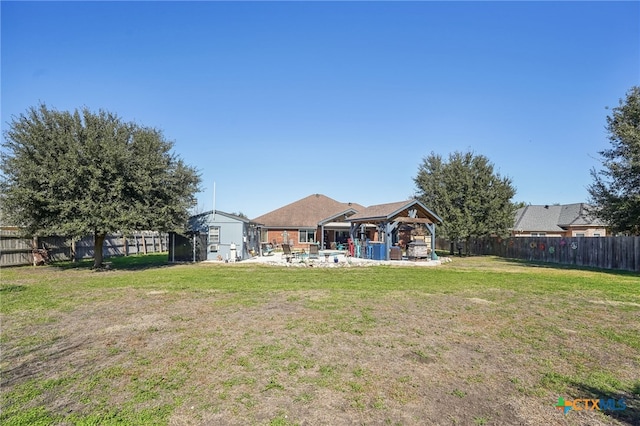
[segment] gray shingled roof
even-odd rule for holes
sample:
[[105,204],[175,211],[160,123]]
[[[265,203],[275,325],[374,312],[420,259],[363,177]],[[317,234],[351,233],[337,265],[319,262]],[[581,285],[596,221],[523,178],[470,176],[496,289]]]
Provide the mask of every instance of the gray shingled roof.
[[[207,221],[208,223],[208,217],[214,213],[213,209],[208,211],[189,217],[187,229],[193,231],[202,231],[206,232],[208,228]],[[215,214],[218,216],[224,216],[228,218],[249,224],[253,223],[249,219],[232,214],[220,211],[221,210],[215,210]]]
[[260,216],[251,221],[273,228],[316,228],[320,222],[329,218],[333,218],[341,213],[362,210],[365,208],[357,203],[345,203],[339,202],[321,194],[314,194]]
[[584,202],[564,205],[529,205],[516,210],[514,231],[559,232],[570,226],[603,226],[602,221],[596,218],[592,218],[587,211],[588,206]]

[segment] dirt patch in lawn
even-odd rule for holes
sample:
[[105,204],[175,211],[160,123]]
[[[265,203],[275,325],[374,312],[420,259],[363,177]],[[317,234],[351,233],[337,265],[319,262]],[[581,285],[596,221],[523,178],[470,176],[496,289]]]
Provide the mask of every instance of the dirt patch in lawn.
[[[51,314],[46,321],[23,325],[20,315],[3,317],[2,391],[11,392],[30,382],[53,383],[31,401],[60,416],[108,413],[111,406],[123,411],[166,410],[169,425],[226,424],[394,424],[525,425],[632,424],[630,419],[586,411],[567,417],[554,407],[559,396],[580,397],[556,392],[552,380],[564,380],[555,372],[583,362],[584,366],[628,362],[628,376],[617,379],[629,381],[638,370],[638,352],[624,345],[597,346],[586,340],[585,327],[556,327],[567,318],[589,318],[590,324],[608,324],[610,312],[575,301],[558,301],[551,298],[528,298],[517,302],[511,293],[494,291],[475,295],[428,294],[423,292],[393,291],[377,294],[317,290],[262,293],[204,292],[123,289],[110,291],[105,301],[95,289],[95,301]],[[2,404],[9,409],[14,402],[5,399]],[[625,395],[635,405],[637,396]]]

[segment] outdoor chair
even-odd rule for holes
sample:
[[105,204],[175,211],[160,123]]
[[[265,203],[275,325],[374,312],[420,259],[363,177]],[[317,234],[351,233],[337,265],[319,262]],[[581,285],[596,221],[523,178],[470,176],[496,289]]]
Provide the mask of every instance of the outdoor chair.
[[268,243],[263,243],[262,246],[262,252],[263,256],[268,256],[273,255],[274,247],[272,244]]
[[309,247],[309,259],[318,259],[319,257],[319,248],[317,244],[311,244]]
[[292,250],[290,245],[288,244],[284,244],[283,242],[282,247],[285,259],[287,262],[291,262],[291,259],[299,257],[300,253]]

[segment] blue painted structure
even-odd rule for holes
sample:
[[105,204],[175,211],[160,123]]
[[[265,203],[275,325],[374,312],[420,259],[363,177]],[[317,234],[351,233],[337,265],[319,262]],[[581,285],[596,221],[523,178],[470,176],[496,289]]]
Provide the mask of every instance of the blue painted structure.
[[259,233],[257,223],[253,222],[246,218],[217,210],[213,210],[189,218],[189,231],[207,235],[207,260],[221,260],[228,261],[242,260],[250,258],[255,254],[259,253]]

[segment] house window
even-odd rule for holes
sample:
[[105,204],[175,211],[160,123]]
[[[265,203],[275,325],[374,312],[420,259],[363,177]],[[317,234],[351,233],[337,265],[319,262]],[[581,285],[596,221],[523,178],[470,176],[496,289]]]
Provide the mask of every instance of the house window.
[[585,237],[585,233],[576,233],[575,236],[578,237]]
[[602,235],[599,233],[594,233],[593,236],[595,237],[599,237]]
[[311,243],[315,242],[315,230],[313,229],[302,229],[298,231],[299,237],[299,242],[302,243]]
[[542,237],[546,236],[546,233],[544,232],[532,232],[530,235],[533,237]]
[[209,230],[208,239],[209,251],[212,252],[216,252],[219,250],[220,236],[220,227],[210,227]]

